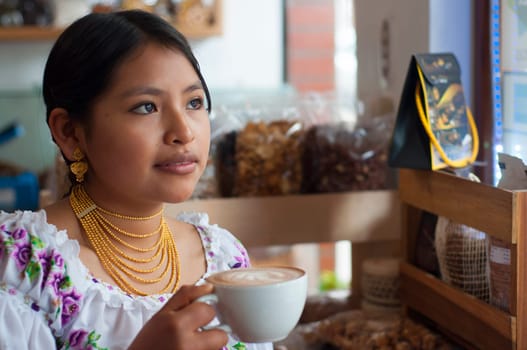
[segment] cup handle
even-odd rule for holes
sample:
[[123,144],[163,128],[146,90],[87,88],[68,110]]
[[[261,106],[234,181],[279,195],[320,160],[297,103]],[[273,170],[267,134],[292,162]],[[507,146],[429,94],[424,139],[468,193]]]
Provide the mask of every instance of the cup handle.
[[[194,302],[202,302],[207,304],[212,305],[216,304],[218,302],[218,298],[217,295],[210,293],[212,294],[207,294],[199,297],[194,300]],[[226,324],[222,323],[214,325],[212,325],[208,324],[200,328],[203,330],[219,329],[224,331],[229,334],[232,334],[232,330],[231,327]]]
[[212,294],[213,293],[209,294],[203,295],[193,300],[196,302],[202,302],[210,305],[211,304],[215,304],[218,302],[218,298],[216,294]]

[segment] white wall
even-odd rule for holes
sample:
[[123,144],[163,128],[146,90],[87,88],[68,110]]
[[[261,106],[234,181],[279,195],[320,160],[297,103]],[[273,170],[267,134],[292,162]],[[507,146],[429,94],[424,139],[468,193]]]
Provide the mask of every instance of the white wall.
[[[471,12],[472,0],[399,0],[395,1],[385,0],[355,0],[357,37],[358,73],[358,90],[359,98],[363,100],[374,100],[382,96],[391,97],[397,107],[412,54],[417,53],[452,51],[458,59],[461,67],[463,84],[467,101],[471,101],[472,61],[472,33]],[[380,51],[381,29],[383,19],[388,22],[390,30],[389,54],[390,73],[387,86],[383,89],[380,72]]]
[[283,28],[283,12],[281,0],[224,0],[223,36],[205,40],[195,41],[191,43],[200,62],[206,79],[212,89],[253,88],[262,89],[273,89],[280,88],[283,83],[283,59],[284,55]]
[[[428,1],[418,0],[399,0],[395,1],[383,0],[355,0],[355,15],[357,34],[358,76],[358,95],[361,100],[375,100],[382,95],[392,98],[393,102],[398,103],[412,53],[428,52],[428,40],[429,6]],[[385,89],[382,88],[380,69],[381,65],[380,55],[381,45],[381,29],[384,19],[389,23],[389,63],[390,73],[387,80],[387,85]]]

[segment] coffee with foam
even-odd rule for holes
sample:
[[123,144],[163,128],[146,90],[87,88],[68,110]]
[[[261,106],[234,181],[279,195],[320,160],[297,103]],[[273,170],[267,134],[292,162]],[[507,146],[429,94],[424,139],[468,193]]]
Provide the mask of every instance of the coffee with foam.
[[292,267],[255,267],[253,268],[248,268],[234,269],[217,273],[207,278],[207,281],[213,284],[244,286],[252,286],[274,284],[299,278],[305,274],[305,272],[299,269]]
[[234,335],[242,342],[257,343],[274,342],[286,338],[298,322],[305,304],[307,293],[307,274],[301,268],[282,266],[261,266],[250,268],[239,268],[216,273],[210,276],[205,280],[214,285],[214,293],[201,296],[195,301],[215,304],[219,323],[207,325],[203,329],[219,328]]

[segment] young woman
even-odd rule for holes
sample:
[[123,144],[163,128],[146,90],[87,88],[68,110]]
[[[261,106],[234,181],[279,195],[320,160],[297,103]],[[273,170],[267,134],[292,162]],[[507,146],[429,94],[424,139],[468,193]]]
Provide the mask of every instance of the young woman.
[[109,14],[91,14],[78,20],[65,30],[52,48],[45,66],[43,92],[50,132],[71,170],[72,188],[65,198],[38,212],[0,213],[0,349],[240,349],[272,349],[271,344],[240,344],[220,329],[202,330],[216,317],[212,306],[192,300],[213,290],[203,279],[215,271],[248,266],[249,262],[246,250],[236,238],[224,229],[209,223],[207,214],[184,214],[176,219],[164,216],[163,203],[177,203],[189,198],[206,166],[210,139],[209,113],[211,108],[209,91],[186,39],[169,24],[154,15],[139,11],[125,11]]

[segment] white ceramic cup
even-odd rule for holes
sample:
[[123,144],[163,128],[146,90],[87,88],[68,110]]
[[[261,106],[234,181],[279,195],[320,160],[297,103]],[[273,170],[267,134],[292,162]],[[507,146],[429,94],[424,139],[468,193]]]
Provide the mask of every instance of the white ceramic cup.
[[205,280],[214,285],[214,294],[210,294],[200,297],[196,301],[216,304],[220,325],[211,326],[207,328],[220,328],[232,333],[234,337],[244,342],[253,343],[273,342],[284,339],[291,332],[298,322],[304,307],[307,295],[307,275],[305,271],[295,267],[269,266],[228,270],[211,275]]

